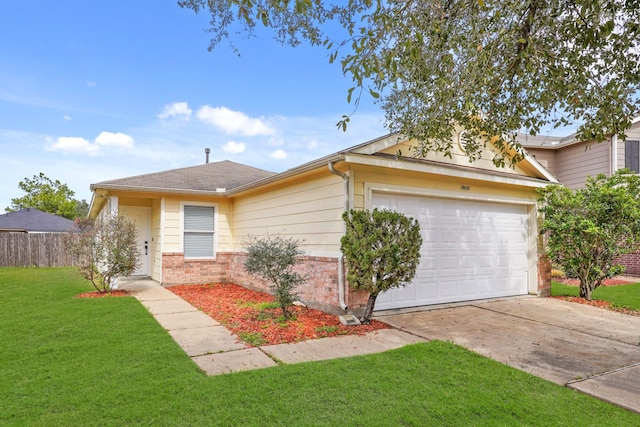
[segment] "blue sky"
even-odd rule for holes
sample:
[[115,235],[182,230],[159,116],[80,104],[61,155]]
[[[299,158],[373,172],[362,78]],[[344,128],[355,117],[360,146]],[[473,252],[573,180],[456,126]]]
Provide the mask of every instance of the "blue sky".
[[41,172],[66,184],[76,192],[76,198],[91,200],[89,185],[94,182],[205,163],[204,147],[211,147],[211,161],[230,160],[277,172],[385,134],[382,112],[365,98],[346,133],[336,128],[337,121],[354,107],[345,101],[350,81],[342,75],[338,64],[329,65],[326,51],[321,47],[302,46],[295,48],[280,45],[268,35],[248,40],[234,38],[242,56],[238,57],[224,41],[214,52],[208,52],[207,15],[180,8],[175,0],[117,0],[103,1],[59,0],[4,1],[0,17],[0,213],[11,203],[11,198],[22,196],[17,183]]

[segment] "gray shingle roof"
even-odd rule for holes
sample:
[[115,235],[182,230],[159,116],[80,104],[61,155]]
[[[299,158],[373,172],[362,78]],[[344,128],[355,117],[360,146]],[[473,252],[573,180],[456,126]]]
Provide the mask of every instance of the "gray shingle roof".
[[47,213],[34,208],[27,208],[15,212],[11,212],[0,215],[0,230],[13,230],[35,232],[67,232],[75,227],[74,221],[58,216]]
[[145,190],[157,189],[158,190],[216,191],[219,187],[229,190],[242,185],[275,175],[275,173],[229,161],[222,161],[196,166],[176,169],[112,180],[104,181],[91,185],[91,189],[102,188],[127,188]]

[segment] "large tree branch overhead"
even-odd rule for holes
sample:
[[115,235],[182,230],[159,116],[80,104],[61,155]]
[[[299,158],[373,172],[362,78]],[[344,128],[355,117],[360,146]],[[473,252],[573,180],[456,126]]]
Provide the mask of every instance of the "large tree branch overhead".
[[[578,139],[601,141],[616,133],[623,140],[633,117],[640,113],[640,3],[636,0],[577,0],[523,1],[453,0],[446,1],[354,0],[334,4],[317,0],[183,0],[179,5],[210,15],[211,49],[227,38],[231,44],[238,33],[252,35],[257,24],[273,29],[277,41],[295,46],[303,41],[326,46],[330,52],[330,60],[340,62],[343,72],[354,81],[348,99],[357,105],[360,96],[369,94],[378,101],[385,114],[388,128],[421,140],[420,152],[438,151],[451,156],[451,134],[457,126],[465,126],[469,142],[466,153],[471,161],[479,157],[485,144],[490,141],[501,151],[492,159],[496,165],[513,164],[519,160],[521,149],[514,136],[520,130],[536,135],[543,127],[579,125]],[[339,124],[345,128],[350,117],[345,115]],[[336,22],[343,32],[336,31]]]

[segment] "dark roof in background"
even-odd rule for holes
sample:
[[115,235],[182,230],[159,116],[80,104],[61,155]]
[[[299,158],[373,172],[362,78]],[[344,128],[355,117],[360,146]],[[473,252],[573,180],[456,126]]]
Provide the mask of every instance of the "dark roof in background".
[[100,182],[91,185],[91,189],[102,188],[125,188],[147,190],[151,189],[166,190],[185,190],[215,192],[219,187],[229,190],[242,185],[275,175],[275,173],[229,161],[222,161],[196,166],[183,168]]
[[46,213],[34,208],[28,208],[17,211],[6,213],[0,215],[0,230],[9,230],[35,232],[67,232],[75,227],[75,222],[66,218]]

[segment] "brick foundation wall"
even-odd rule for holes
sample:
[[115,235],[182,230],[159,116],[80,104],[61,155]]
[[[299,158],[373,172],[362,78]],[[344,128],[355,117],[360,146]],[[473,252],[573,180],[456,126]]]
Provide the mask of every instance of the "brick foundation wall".
[[[266,283],[248,274],[244,269],[245,253],[235,252],[216,253],[216,260],[185,260],[182,253],[164,253],[162,259],[163,286],[183,284],[214,283],[234,283],[254,290],[269,291]],[[310,307],[334,314],[344,314],[339,302],[338,277],[338,258],[305,256],[300,258],[300,264],[296,267],[296,271],[306,277],[306,281],[297,289],[298,299]],[[551,287],[551,263],[547,255],[540,255],[538,259],[538,272],[537,295],[542,296],[549,296]],[[348,307],[348,312],[360,316],[364,311],[368,298],[368,293],[364,291],[354,291],[348,288],[345,297],[345,301]]]
[[218,253],[215,260],[185,260],[183,253],[163,253],[162,258],[162,271],[163,285],[167,286],[183,284],[214,283],[227,282],[230,271],[229,267],[231,263],[232,254],[228,253]]
[[[162,262],[163,278],[163,285],[168,286],[180,284],[215,283],[235,283],[248,288],[264,291],[269,291],[266,283],[248,274],[244,269],[245,253],[233,252],[218,252],[215,260],[185,260],[182,253],[164,253]],[[338,258],[305,256],[300,258],[300,263],[295,270],[307,279],[297,290],[298,299],[310,307],[334,314],[344,314],[339,302],[338,279]],[[345,299],[348,305],[353,305],[356,310],[366,305],[368,294],[348,290]]]
[[547,255],[543,254],[538,256],[538,276],[537,291],[537,295],[542,297],[546,297],[550,296],[551,292],[551,268],[552,266],[551,261]]
[[614,260],[614,262],[621,265],[625,267],[624,275],[625,274],[636,276],[640,276],[640,252],[635,252],[628,254],[624,255]]

